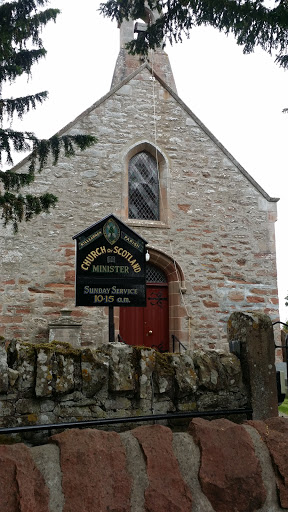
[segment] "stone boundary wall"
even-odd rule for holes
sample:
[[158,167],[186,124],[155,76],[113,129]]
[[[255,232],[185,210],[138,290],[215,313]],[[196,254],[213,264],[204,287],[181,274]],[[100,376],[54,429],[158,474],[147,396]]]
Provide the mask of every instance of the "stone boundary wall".
[[[68,343],[55,341],[45,344],[34,344],[13,340],[9,342],[4,340],[0,341],[0,428],[20,427],[113,418],[182,412],[221,410],[245,408],[253,410],[252,419],[257,420],[278,416],[275,359],[275,349],[272,323],[268,316],[252,312],[248,314],[239,312],[231,315],[228,322],[228,342],[237,355],[215,350],[205,351],[201,349],[179,353],[160,353],[149,348],[130,346],[123,343],[109,343],[97,348],[75,348]],[[48,434],[21,434],[32,442]],[[239,421],[247,416],[240,418],[229,418]],[[129,428],[128,423],[122,428]]]
[[266,421],[250,421],[240,426],[225,419],[209,421],[197,418],[190,423],[188,432],[174,433],[168,428],[160,425],[143,426],[124,433],[109,432],[93,429],[82,430],[78,429],[66,431],[51,437],[48,444],[30,448],[21,443],[11,446],[0,445],[0,479],[1,483],[0,510],[7,512],[77,512],[252,512],[278,512],[288,508],[288,464],[286,455],[288,448],[288,420],[283,418],[271,418]]
[[[98,349],[75,349],[67,343],[55,342],[48,344],[33,344],[14,340],[10,342],[1,341],[0,346],[0,427],[13,427],[118,417],[137,416],[161,413],[244,408],[248,406],[248,395],[247,386],[243,383],[240,360],[234,355],[216,351],[206,351],[198,350],[191,352],[162,354],[151,349],[130,346],[120,343],[105,345]],[[31,434],[34,440],[41,434]]]

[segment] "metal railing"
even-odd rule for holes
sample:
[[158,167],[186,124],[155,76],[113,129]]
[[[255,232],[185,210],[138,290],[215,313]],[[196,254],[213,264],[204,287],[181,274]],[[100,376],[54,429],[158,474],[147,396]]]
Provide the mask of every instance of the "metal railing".
[[[287,353],[288,345],[288,331],[285,338],[285,345],[276,345],[275,343],[275,349],[278,348],[280,348],[286,350],[286,357],[287,375],[287,379],[288,377],[288,351]],[[280,321],[277,321],[272,324],[273,326],[277,324],[280,324],[286,326],[288,329],[288,324],[284,323]]]
[[186,351],[187,349],[180,341],[177,337],[176,335],[172,334],[172,348],[174,353],[175,351],[175,342],[178,343],[179,351],[181,354],[181,349],[184,349]]
[[117,341],[120,342],[125,343],[123,344],[127,344],[128,343],[124,340],[120,334],[119,332],[117,336]]
[[[277,386],[278,404],[279,405],[284,401],[286,393],[281,388],[280,371],[276,371]],[[288,378],[288,351],[287,353],[288,347],[288,333],[286,333],[285,340],[285,345],[276,345],[275,343],[275,351],[277,348],[281,348],[281,349],[286,351],[285,355],[286,363],[286,383],[285,387],[286,389]],[[272,323],[273,326],[279,324],[283,325],[288,328],[288,324],[279,321]]]
[[197,417],[209,417],[233,415],[246,415],[247,419],[252,419],[253,409],[249,408],[240,408],[238,409],[210,410],[211,411],[199,411],[181,412],[161,414],[155,414],[140,416],[110,418],[82,421],[57,423],[37,425],[22,426],[14,427],[0,428],[0,434],[19,434],[23,432],[50,430],[60,429],[83,428],[126,423],[134,423],[150,421],[173,420]]
[[[174,353],[176,348],[176,344],[178,344],[178,352],[182,353],[181,352],[181,348],[182,349],[186,351],[187,349],[180,341],[177,337],[176,335],[172,334],[172,352]],[[161,343],[157,345],[155,344],[150,347],[151,348],[161,353],[164,353],[168,351],[164,348],[162,343]],[[117,336],[118,343],[119,342],[121,342],[125,344],[129,344],[121,337],[120,332]]]

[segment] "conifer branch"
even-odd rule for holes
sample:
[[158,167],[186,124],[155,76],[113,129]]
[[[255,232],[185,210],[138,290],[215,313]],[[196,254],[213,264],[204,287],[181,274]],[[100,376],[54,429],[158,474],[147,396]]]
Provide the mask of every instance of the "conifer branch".
[[48,91],[44,91],[33,95],[29,95],[24,97],[20,97],[13,99],[0,99],[0,122],[3,122],[4,115],[5,117],[6,115],[8,120],[12,120],[15,114],[22,120],[23,116],[31,110],[36,108],[36,104],[38,103],[42,104],[48,96]]
[[31,72],[31,68],[33,64],[38,62],[40,58],[44,57],[46,54],[46,50],[42,49],[34,50],[27,50],[15,51],[5,59],[0,59],[0,83],[4,81],[8,81],[12,82],[19,76],[25,73],[30,76]]
[[32,152],[29,156],[30,163],[29,168],[29,174],[34,175],[36,171],[41,172],[47,163],[49,155],[51,155],[53,159],[52,165],[56,165],[58,162],[61,149],[63,149],[63,153],[65,157],[70,157],[75,155],[75,146],[82,151],[94,145],[97,141],[96,137],[89,135],[82,135],[72,135],[54,136],[49,139],[43,139],[39,140],[34,137],[32,138],[33,148]]
[[11,153],[14,149],[15,152],[25,152],[30,150],[32,146],[28,143],[35,138],[34,134],[30,132],[21,132],[15,131],[11,129],[0,129],[0,165],[2,162],[2,153],[6,154],[6,161],[9,165],[13,165],[13,161]]
[[[237,44],[243,46],[243,53],[251,53],[257,45],[270,54],[277,50],[276,62],[284,67],[288,67],[287,47],[288,41],[288,12],[286,0],[280,0],[270,9],[263,0],[147,0],[148,6],[151,10],[155,9],[162,15],[148,27],[144,38],[138,38],[127,44],[128,51],[133,54],[140,53],[147,54],[149,48],[155,49],[161,46],[167,40],[171,43],[181,41],[183,34],[188,37],[194,26],[209,25],[227,34],[231,33],[235,36]],[[145,0],[109,0],[105,3],[100,4],[100,10],[104,16],[115,19],[120,23],[125,19],[134,19],[141,18],[145,12]]]
[[[96,143],[96,138],[89,135],[74,135],[54,136],[49,139],[38,139],[33,132],[21,132],[8,128],[0,127],[0,167],[4,159],[9,165],[13,165],[13,152],[31,152],[28,158],[29,164],[28,172],[17,172],[13,169],[4,172],[0,170],[0,205],[4,224],[12,223],[14,231],[18,230],[19,223],[23,220],[27,221],[43,212],[48,212],[50,208],[55,206],[57,197],[49,193],[38,196],[32,193],[25,195],[21,194],[22,188],[33,183],[36,171],[41,172],[51,156],[51,164],[56,165],[61,153],[66,157],[73,156],[78,148],[81,151]],[[1,97],[1,84],[6,81],[11,82],[23,74],[30,75],[32,65],[46,54],[41,37],[41,30],[50,20],[55,21],[60,11],[56,9],[42,9],[50,0],[17,0],[9,2],[2,2],[0,6],[0,124],[5,120],[12,120],[17,115],[21,120],[25,114],[47,98],[47,91],[41,92],[33,95],[7,99]]]
[[8,223],[12,223],[14,232],[17,232],[19,223],[23,220],[28,221],[43,212],[49,212],[50,208],[55,206],[58,201],[58,198],[52,194],[48,193],[39,196],[28,194],[26,196],[16,195],[10,192],[6,192],[3,194],[0,193],[0,208],[2,211],[2,217],[5,227]]

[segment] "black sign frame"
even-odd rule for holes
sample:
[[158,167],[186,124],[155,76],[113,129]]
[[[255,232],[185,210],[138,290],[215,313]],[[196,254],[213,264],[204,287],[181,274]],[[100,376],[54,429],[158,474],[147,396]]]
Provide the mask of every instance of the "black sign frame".
[[146,248],[147,242],[133,230],[117,218],[114,214],[110,214],[72,237],[76,243],[76,263],[75,286],[76,290],[75,305],[88,307],[109,306],[109,308],[118,306],[125,307],[141,307],[146,306]]

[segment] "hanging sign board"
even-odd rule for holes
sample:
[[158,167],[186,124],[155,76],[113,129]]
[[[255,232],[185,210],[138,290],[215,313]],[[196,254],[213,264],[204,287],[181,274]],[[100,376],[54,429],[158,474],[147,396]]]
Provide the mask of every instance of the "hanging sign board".
[[146,283],[145,279],[146,273],[146,241],[122,222],[115,216],[111,214],[73,237],[76,241],[76,306],[146,306]]

